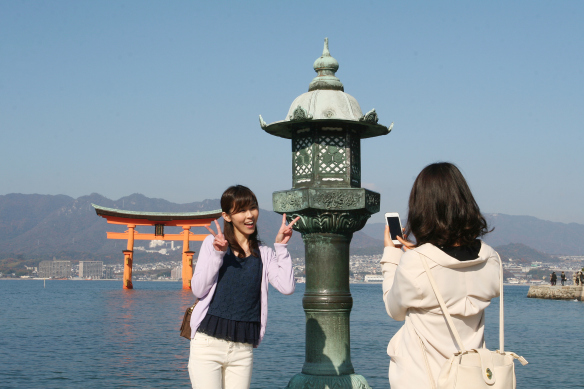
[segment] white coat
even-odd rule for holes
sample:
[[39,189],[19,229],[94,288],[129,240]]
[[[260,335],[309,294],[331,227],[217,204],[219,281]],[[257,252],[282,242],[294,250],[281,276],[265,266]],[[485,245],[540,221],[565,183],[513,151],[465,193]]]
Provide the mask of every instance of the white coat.
[[431,388],[421,342],[426,346],[429,367],[435,382],[443,365],[459,348],[451,334],[425,271],[420,256],[424,255],[449,312],[467,350],[482,347],[484,336],[484,310],[490,303],[491,299],[499,295],[499,260],[495,251],[483,242],[477,259],[468,261],[458,261],[430,243],[405,252],[393,247],[386,247],[381,262],[384,279],[383,284],[383,299],[389,316],[398,321],[406,321],[389,343],[387,352],[390,357],[389,380],[392,389],[414,389]]

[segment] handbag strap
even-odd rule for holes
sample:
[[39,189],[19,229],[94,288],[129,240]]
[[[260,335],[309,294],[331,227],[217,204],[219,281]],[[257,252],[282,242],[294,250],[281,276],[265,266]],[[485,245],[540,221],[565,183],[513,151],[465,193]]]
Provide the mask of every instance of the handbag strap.
[[502,260],[497,252],[497,256],[499,260],[500,266],[500,272],[499,276],[500,286],[500,296],[499,329],[499,349],[500,353],[504,353],[504,313],[503,278],[503,271]]
[[[433,290],[443,312],[449,327],[460,349],[463,353],[467,351],[454,324],[442,297],[437,287],[425,258],[427,256],[414,249],[420,256],[423,265],[428,277]],[[502,262],[498,253],[497,254],[500,265],[500,272],[499,276],[500,284],[500,297],[499,332],[499,351],[504,354],[504,319],[503,286],[503,273]]]
[[431,389],[436,389],[436,383],[431,372],[430,365],[428,359],[426,348],[424,344],[418,334],[416,332],[416,335],[418,339],[423,352],[424,359],[427,373],[431,387]]

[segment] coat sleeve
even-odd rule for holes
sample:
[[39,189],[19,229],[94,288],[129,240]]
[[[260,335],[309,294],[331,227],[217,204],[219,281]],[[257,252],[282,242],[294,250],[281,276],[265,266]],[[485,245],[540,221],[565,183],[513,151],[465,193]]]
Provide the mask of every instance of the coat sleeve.
[[264,246],[264,250],[262,251],[262,255],[267,255],[267,273],[270,284],[280,292],[286,295],[289,295],[293,293],[295,289],[295,283],[291,257],[287,249],[287,244],[274,243],[275,250]]
[[388,315],[399,322],[405,320],[406,315],[408,308],[414,308],[419,306],[421,301],[421,292],[415,281],[415,279],[404,263],[414,260],[413,256],[418,254],[410,250],[404,254],[400,249],[386,246],[381,262],[382,271],[384,279],[383,284],[383,298]]
[[213,246],[214,237],[210,235],[205,238],[202,245],[200,253],[197,262],[191,283],[191,288],[195,297],[200,299],[206,296],[215,282],[216,282],[219,270],[223,262],[223,258],[226,252],[220,251],[216,251]]

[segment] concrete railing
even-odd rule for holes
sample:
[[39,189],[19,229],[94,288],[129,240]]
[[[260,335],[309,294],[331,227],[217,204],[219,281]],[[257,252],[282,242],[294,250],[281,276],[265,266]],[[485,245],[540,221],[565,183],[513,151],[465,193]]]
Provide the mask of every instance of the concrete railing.
[[584,301],[584,291],[582,286],[548,286],[550,285],[543,286],[539,285],[537,286],[533,285],[535,286],[530,286],[527,296],[529,298],[553,299],[560,300],[575,300]]

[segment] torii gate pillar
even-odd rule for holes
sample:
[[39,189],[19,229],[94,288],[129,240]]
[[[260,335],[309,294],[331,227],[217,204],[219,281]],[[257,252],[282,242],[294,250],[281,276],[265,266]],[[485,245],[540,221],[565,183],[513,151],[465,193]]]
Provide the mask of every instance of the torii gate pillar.
[[124,255],[124,262],[123,285],[123,289],[133,289],[132,276],[133,257],[134,239],[134,234],[136,225],[132,224],[127,224],[128,232],[127,249],[123,251]]
[[123,284],[123,289],[133,289],[132,276],[133,254],[133,250],[123,250],[124,256],[124,261]]
[[191,290],[191,283],[193,272],[193,261],[194,251],[187,251],[182,255],[184,255],[183,262],[182,271],[183,289]]

